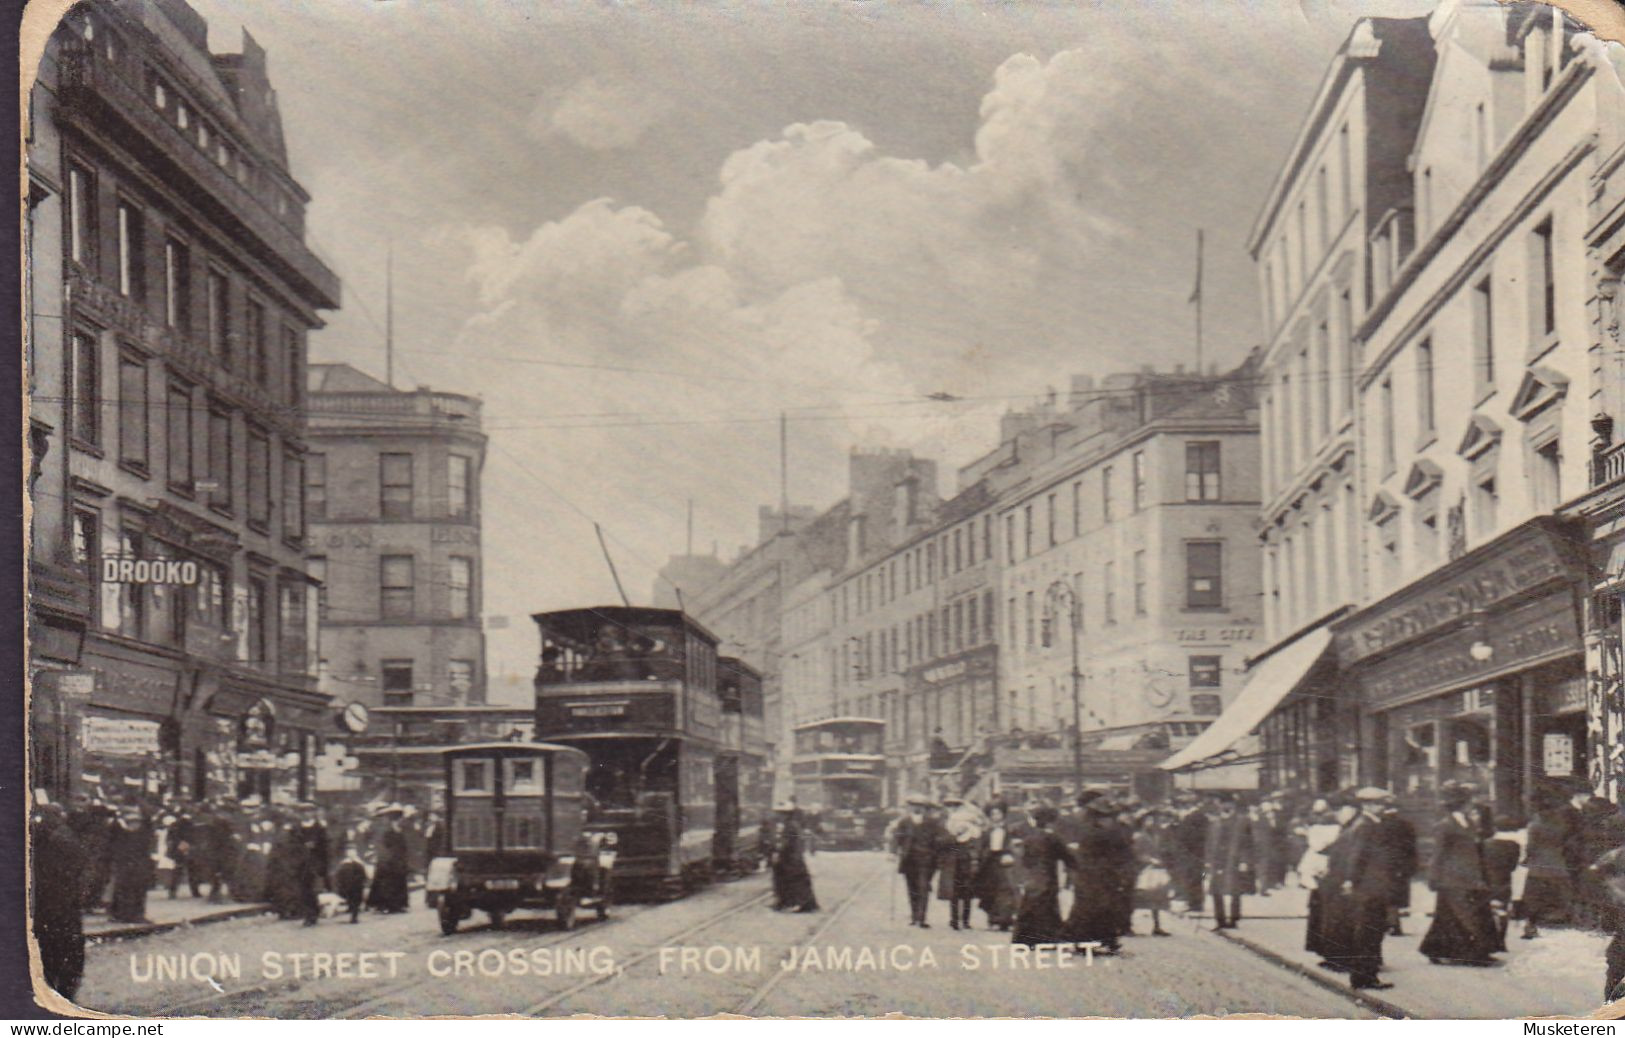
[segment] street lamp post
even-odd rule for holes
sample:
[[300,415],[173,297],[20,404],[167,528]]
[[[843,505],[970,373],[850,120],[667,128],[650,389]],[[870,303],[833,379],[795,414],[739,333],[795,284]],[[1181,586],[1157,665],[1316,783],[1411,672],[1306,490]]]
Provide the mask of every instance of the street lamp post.
[[1051,643],[1051,634],[1059,607],[1064,605],[1071,633],[1071,670],[1073,726],[1072,735],[1072,750],[1075,793],[1080,795],[1084,786],[1081,740],[1081,697],[1082,675],[1080,667],[1080,655],[1077,592],[1066,580],[1057,579],[1047,588],[1045,600],[1044,631],[1044,644],[1047,648]]

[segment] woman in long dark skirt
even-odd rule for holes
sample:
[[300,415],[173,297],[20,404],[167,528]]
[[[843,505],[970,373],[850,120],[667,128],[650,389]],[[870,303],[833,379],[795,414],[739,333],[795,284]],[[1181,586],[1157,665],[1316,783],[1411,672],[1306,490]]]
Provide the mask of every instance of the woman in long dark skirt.
[[367,900],[367,907],[387,913],[399,913],[407,910],[409,901],[408,880],[409,866],[406,840],[400,826],[401,808],[389,808],[380,812],[384,826],[377,839],[375,869]]
[[1132,855],[1130,836],[1111,819],[1111,807],[1105,797],[1096,796],[1085,805],[1085,817],[1080,827],[1072,872],[1073,900],[1065,926],[1065,941],[1082,945],[1095,944],[1101,952],[1115,952],[1120,946],[1121,923],[1119,901],[1121,896],[1119,870],[1121,860]]
[[1445,814],[1433,827],[1434,852],[1429,871],[1429,882],[1436,895],[1434,918],[1418,950],[1436,964],[1480,966],[1495,965],[1493,954],[1497,944],[1478,826],[1467,810],[1471,797],[1470,789],[1449,784],[1440,791]]
[[1528,824],[1524,864],[1527,870],[1522,900],[1525,923],[1522,939],[1533,939],[1539,936],[1539,923],[1559,921],[1567,917],[1576,896],[1565,852],[1572,837],[1571,829],[1561,809],[1565,805],[1548,795],[1544,797],[1538,811]]
[[1008,932],[1014,922],[1019,902],[1018,871],[1011,832],[1007,823],[1007,809],[1001,804],[993,804],[987,810],[989,828],[980,841],[980,859],[977,882],[981,907],[986,914],[990,928]]
[[811,876],[805,861],[805,843],[802,820],[792,805],[784,804],[775,809],[779,815],[772,855],[773,882],[779,899],[774,907],[778,910],[808,913],[817,911],[819,907],[813,888]]
[[146,923],[146,899],[155,876],[155,866],[151,855],[155,842],[153,832],[138,808],[126,807],[121,811],[117,824],[113,827],[108,849],[112,875],[112,894],[109,916],[113,921],[127,923]]
[[1059,909],[1059,866],[1075,867],[1075,860],[1062,841],[1052,830],[1057,816],[1053,808],[1043,804],[1030,811],[1030,828],[1023,837],[1017,858],[1019,862],[1020,901],[1011,943],[1029,945],[1062,943],[1064,929]]
[[270,847],[266,862],[262,897],[282,920],[302,917],[303,912],[296,875],[298,852],[292,827],[288,819],[278,811],[270,838]]

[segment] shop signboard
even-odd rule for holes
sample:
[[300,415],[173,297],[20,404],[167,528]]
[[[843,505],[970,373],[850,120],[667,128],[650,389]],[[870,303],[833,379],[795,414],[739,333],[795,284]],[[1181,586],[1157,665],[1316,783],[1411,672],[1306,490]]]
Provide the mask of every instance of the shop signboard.
[[1341,665],[1348,667],[1412,641],[1447,628],[1562,577],[1574,577],[1573,568],[1560,551],[1553,534],[1532,526],[1467,566],[1449,574],[1436,574],[1396,597],[1391,604],[1380,604],[1340,626],[1336,644]]
[[1441,636],[1370,666],[1360,678],[1372,707],[1383,709],[1468,685],[1480,684],[1494,677],[1581,652],[1582,647],[1571,595],[1566,592],[1544,598],[1496,617],[1479,630],[1459,630]]
[[140,719],[113,718],[91,714],[82,719],[81,734],[83,748],[88,752],[109,756],[141,756],[159,752],[159,722]]

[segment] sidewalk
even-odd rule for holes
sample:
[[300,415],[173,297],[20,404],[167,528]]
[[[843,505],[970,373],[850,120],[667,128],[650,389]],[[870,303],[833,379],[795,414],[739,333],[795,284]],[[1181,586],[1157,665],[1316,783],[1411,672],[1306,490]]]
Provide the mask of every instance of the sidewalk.
[[146,906],[147,923],[135,924],[116,922],[109,919],[104,911],[87,913],[83,919],[84,934],[87,940],[109,940],[143,936],[163,932],[185,926],[198,925],[257,915],[270,910],[268,904],[227,901],[210,904],[206,897],[196,898],[186,895],[171,900],[165,890],[155,890],[149,894]]
[[[1508,935],[1508,952],[1497,956],[1505,965],[1486,969],[1432,965],[1417,949],[1428,926],[1435,896],[1423,882],[1414,883],[1409,914],[1402,922],[1405,936],[1384,939],[1382,979],[1395,986],[1384,991],[1361,993],[1373,1008],[1424,1019],[1487,1019],[1553,1015],[1584,1016],[1600,1008],[1607,936],[1573,929],[1546,929],[1535,941],[1520,940],[1521,922],[1514,920]],[[1264,896],[1244,898],[1241,928],[1216,934],[1321,982],[1349,991],[1346,975],[1316,967],[1320,957],[1303,949],[1308,891],[1291,885]],[[1196,921],[1212,918],[1205,911],[1185,917]]]

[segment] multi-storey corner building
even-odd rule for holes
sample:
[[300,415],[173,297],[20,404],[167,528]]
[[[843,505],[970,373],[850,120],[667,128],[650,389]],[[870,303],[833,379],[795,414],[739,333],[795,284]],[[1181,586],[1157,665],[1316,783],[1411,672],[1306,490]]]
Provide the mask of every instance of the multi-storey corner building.
[[[1410,237],[1374,231],[1365,259],[1370,304],[1354,320],[1352,486],[1357,504],[1354,570],[1347,610],[1328,616],[1332,602],[1303,595],[1272,607],[1282,639],[1255,669],[1259,690],[1201,752],[1211,755],[1261,721],[1269,785],[1324,790],[1354,780],[1392,787],[1410,811],[1427,811],[1444,781],[1471,781],[1502,810],[1522,811],[1544,780],[1589,778],[1596,789],[1618,792],[1612,743],[1620,711],[1602,668],[1587,677],[1581,627],[1590,616],[1598,666],[1618,628],[1603,559],[1587,559],[1587,528],[1607,542],[1608,401],[1618,398],[1618,368],[1611,366],[1605,295],[1611,168],[1617,162],[1622,88],[1607,55],[1549,7],[1458,0],[1441,5],[1424,23],[1437,59],[1425,86],[1406,86],[1403,72],[1370,70],[1415,94],[1398,106],[1418,114],[1403,155],[1396,212],[1414,214]],[[1267,419],[1302,440],[1294,407],[1274,407]],[[1281,580],[1301,581],[1307,562],[1300,549]]]
[[1589,745],[1580,611],[1591,590],[1581,526],[1557,517],[1590,483],[1592,325],[1587,245],[1600,119],[1625,101],[1612,65],[1553,9],[1465,0],[1439,8],[1429,22],[1442,55],[1410,161],[1417,204],[1417,248],[1358,330],[1366,361],[1358,385],[1367,606],[1339,624],[1338,662],[1360,684],[1367,716],[1364,769],[1420,808],[1446,780],[1471,780],[1507,809],[1525,808],[1542,780],[1588,775],[1588,760],[1607,748]]
[[[1588,597],[1585,620],[1588,740],[1593,749],[1590,765],[1595,788],[1618,803],[1625,794],[1625,446],[1625,292],[1625,116],[1625,105],[1601,105],[1598,109],[1598,159],[1591,181],[1587,236],[1590,292],[1587,303],[1591,319],[1587,413],[1591,414],[1590,491],[1571,504],[1568,511],[1589,525],[1594,593]],[[1607,56],[1617,70],[1622,60],[1615,48]]]
[[291,175],[265,53],[245,31],[240,54],[211,54],[205,21],[182,0],[91,1],[77,6],[50,38],[30,101],[30,389],[35,408],[31,439],[39,462],[31,569],[36,782],[55,793],[297,796],[309,793],[321,734],[331,725],[327,698],[316,689],[314,586],[305,568],[303,394],[307,335],[339,301],[339,279],[304,243],[305,191]]
[[1407,161],[1436,59],[1425,19],[1362,19],[1335,57],[1251,233],[1248,247],[1258,267],[1265,335],[1260,394],[1263,492],[1262,523],[1266,639],[1273,645],[1358,597],[1362,576],[1357,550],[1361,507],[1354,476],[1355,384],[1364,362],[1355,347],[1355,329],[1413,247],[1414,219]]
[[[1056,415],[1042,432],[1054,450],[1030,463],[1020,483],[1003,493],[998,508],[998,550],[1002,552],[1000,681],[1006,729],[1063,731],[1077,723],[1080,732],[1217,716],[1237,689],[1245,660],[1257,647],[1261,623],[1255,521],[1259,491],[1255,363],[1252,358],[1228,375],[1135,374],[1108,377],[1102,386],[1078,392],[1068,413]],[[1073,706],[1073,635],[1077,638],[1078,698]]]
[[414,391],[397,390],[343,363],[310,367],[310,443],[306,490],[309,519],[308,560],[312,575],[322,581],[321,658],[325,685],[339,698],[378,707],[462,707],[484,703],[487,683],[481,601],[482,589],[480,479],[486,448],[478,398],[421,387]]
[[[1247,245],[1257,267],[1265,345],[1260,373],[1262,507],[1259,512],[1265,642],[1250,663],[1247,689],[1221,720],[1164,766],[1199,773],[1227,761],[1257,762],[1264,786],[1326,790],[1353,783],[1358,769],[1358,698],[1341,680],[1330,654],[1329,622],[1359,601],[1365,577],[1360,547],[1364,509],[1355,454],[1359,434],[1356,383],[1364,363],[1355,333],[1415,246],[1412,178],[1407,166],[1437,59],[1426,18],[1360,20],[1334,57],[1256,220]],[[1262,726],[1262,743],[1249,733]]]

